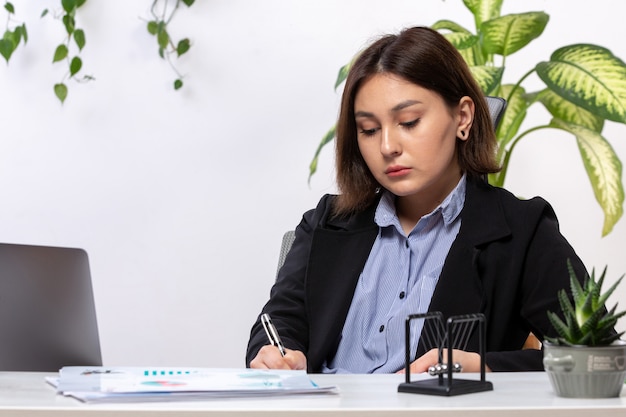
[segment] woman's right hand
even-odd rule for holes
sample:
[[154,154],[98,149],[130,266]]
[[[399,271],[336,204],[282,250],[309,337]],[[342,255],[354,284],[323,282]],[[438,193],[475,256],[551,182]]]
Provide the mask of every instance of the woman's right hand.
[[272,345],[266,345],[261,348],[256,356],[250,363],[250,368],[261,369],[281,369],[306,370],[307,366],[306,356],[300,351],[287,349],[284,358],[280,353],[279,349]]

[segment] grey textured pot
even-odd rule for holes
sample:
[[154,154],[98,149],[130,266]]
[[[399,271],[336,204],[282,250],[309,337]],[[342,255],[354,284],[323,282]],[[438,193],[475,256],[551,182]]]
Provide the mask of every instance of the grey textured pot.
[[626,377],[626,342],[621,340],[611,345],[591,347],[585,346],[561,346],[552,344],[544,341],[544,367],[549,377],[553,387],[557,395],[563,397],[590,398],[603,398],[620,396]]

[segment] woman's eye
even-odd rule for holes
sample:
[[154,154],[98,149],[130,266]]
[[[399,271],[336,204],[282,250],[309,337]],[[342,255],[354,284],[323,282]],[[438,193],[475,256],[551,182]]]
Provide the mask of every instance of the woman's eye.
[[367,136],[371,136],[375,134],[377,130],[377,128],[373,128],[371,129],[361,129],[360,132],[363,135]]
[[400,123],[400,125],[407,128],[411,128],[417,125],[420,120],[419,118],[406,122],[404,122]]

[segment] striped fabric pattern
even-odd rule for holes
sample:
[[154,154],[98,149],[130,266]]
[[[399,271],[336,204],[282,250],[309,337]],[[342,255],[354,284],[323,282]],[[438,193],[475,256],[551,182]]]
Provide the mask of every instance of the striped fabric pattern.
[[[465,175],[458,185],[438,207],[420,220],[407,237],[403,231],[395,211],[395,197],[386,190],[377,208],[375,220],[379,227],[379,232],[360,277],[343,330],[338,349],[334,358],[324,365],[323,372],[332,373],[391,373],[403,368],[405,362],[404,323],[408,315],[427,311],[446,257],[462,223],[460,215],[465,200]],[[419,338],[422,322],[417,319],[412,330],[412,351],[415,352]]]

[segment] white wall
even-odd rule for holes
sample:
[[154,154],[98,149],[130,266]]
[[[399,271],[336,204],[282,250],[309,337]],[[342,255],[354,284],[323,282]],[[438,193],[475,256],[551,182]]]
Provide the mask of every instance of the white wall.
[[[77,17],[87,36],[83,68],[97,80],[84,85],[71,84],[68,100],[62,107],[52,93],[52,85],[63,77],[63,68],[51,64],[52,52],[63,36],[59,22],[38,17],[44,7],[52,7],[57,1],[13,0],[19,18],[27,23],[31,40],[18,50],[8,66],[0,64],[0,241],[82,247],[90,254],[104,360],[108,365],[242,366],[250,326],[267,296],[274,277],[281,234],[297,224],[303,211],[314,206],[321,194],[334,191],[331,148],[324,150],[319,172],[307,186],[308,164],[320,138],[335,120],[339,95],[332,90],[337,71],[373,36],[410,25],[428,25],[446,17],[472,27],[472,19],[459,0],[298,0],[198,0],[192,8],[180,12],[171,30],[174,37],[191,36],[194,46],[178,65],[187,76],[182,91],[172,91],[173,72],[157,56],[155,44],[143,26],[151,0],[89,1]],[[601,238],[602,213],[595,202],[573,137],[547,130],[525,139],[518,147],[511,164],[507,187],[522,196],[541,195],[551,201],[560,217],[562,229],[590,268],[608,265],[611,281],[626,271],[626,220],[622,220],[608,237]],[[508,81],[513,81],[558,47],[574,42],[592,42],[611,48],[619,57],[626,58],[623,17],[626,7],[619,0],[595,0],[592,13],[587,2],[579,0],[505,2],[503,13],[545,10],[552,18],[541,40],[509,59]],[[626,162],[626,125],[609,124],[605,132],[621,159]],[[534,125],[549,121],[541,109],[532,115]],[[613,299],[626,308],[626,284]]]

